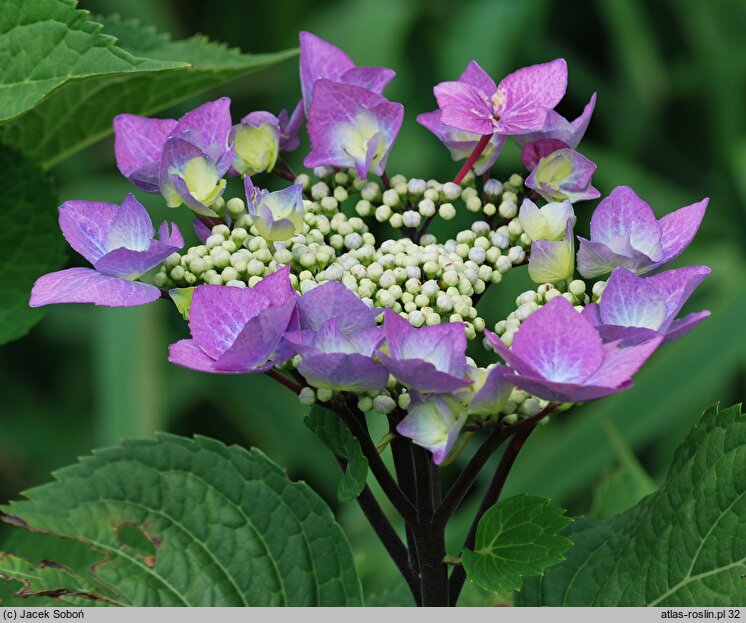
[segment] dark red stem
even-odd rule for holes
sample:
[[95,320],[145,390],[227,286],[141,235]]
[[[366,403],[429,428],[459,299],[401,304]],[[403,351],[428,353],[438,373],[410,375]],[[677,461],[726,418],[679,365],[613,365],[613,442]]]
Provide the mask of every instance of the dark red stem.
[[460,184],[469,171],[480,156],[493,135],[483,135],[462,168],[456,176],[453,181],[456,184]]

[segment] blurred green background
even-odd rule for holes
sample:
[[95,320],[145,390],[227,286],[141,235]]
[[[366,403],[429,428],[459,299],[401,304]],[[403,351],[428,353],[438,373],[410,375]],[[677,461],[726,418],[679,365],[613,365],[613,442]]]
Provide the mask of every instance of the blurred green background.
[[[497,78],[518,67],[563,56],[570,67],[569,89],[559,111],[574,118],[595,90],[599,93],[596,111],[581,150],[599,165],[594,182],[604,196],[617,184],[631,185],[661,215],[709,195],[711,202],[701,232],[677,265],[707,263],[714,271],[690,302],[691,309],[710,308],[714,315],[692,334],[659,352],[639,375],[635,387],[624,394],[559,415],[531,439],[508,482],[509,493],[523,491],[548,496],[577,515],[589,509],[594,490],[620,460],[612,438],[624,439],[656,482],[662,480],[675,448],[706,407],[718,400],[726,405],[742,400],[746,381],[746,235],[746,2],[724,0],[611,0],[552,2],[547,0],[415,1],[378,0],[239,2],[232,0],[81,0],[80,6],[96,13],[135,17],[179,38],[200,32],[248,52],[270,52],[297,46],[297,31],[307,29],[345,49],[359,65],[388,65],[399,73],[386,95],[406,105],[406,119],[388,167],[389,174],[450,179],[458,168],[437,141],[414,121],[417,114],[435,108],[431,87],[440,80],[455,79],[472,57]],[[292,395],[263,377],[224,378],[197,374],[166,363],[166,345],[186,335],[186,327],[172,307],[164,302],[141,308],[116,310],[79,306],[55,306],[28,337],[0,349],[2,400],[0,423],[0,502],[48,479],[49,473],[94,448],[114,444],[122,437],[145,437],[157,430],[207,435],[227,442],[259,446],[295,478],[309,481],[335,508],[336,462],[302,423],[303,410]],[[133,188],[117,174],[110,138],[75,156],[53,171],[62,198],[119,201]],[[214,96],[231,95],[235,119],[253,110],[292,108],[300,96],[295,60],[239,80],[161,115],[174,116]],[[355,549],[368,593],[384,591],[396,575],[354,506],[338,510]],[[491,325],[511,309],[515,296],[529,285],[525,274],[514,271],[500,288],[493,288],[480,305]],[[174,216],[191,235],[187,211],[169,212],[158,198],[139,193],[157,222]],[[507,149],[496,165],[501,180],[521,169],[517,149]],[[454,555],[476,500],[470,496],[450,535]],[[579,234],[587,233],[592,204],[578,206]],[[289,159],[299,168],[303,147]],[[447,482],[458,469],[456,465],[444,475]]]

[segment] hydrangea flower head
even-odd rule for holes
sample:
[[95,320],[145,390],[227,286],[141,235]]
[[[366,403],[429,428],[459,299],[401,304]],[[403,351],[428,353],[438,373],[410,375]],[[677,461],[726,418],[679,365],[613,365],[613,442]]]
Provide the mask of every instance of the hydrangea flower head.
[[497,85],[475,61],[471,61],[457,81],[439,83],[433,90],[441,112],[440,121],[446,125],[482,136],[496,133],[504,135],[517,135],[541,130],[544,126],[549,111],[555,107],[565,94],[567,83],[567,67],[564,59],[557,59],[552,62],[525,67],[508,75]]
[[485,331],[488,340],[498,353],[515,371],[512,381],[518,387],[546,400],[562,402],[582,402],[599,398],[625,390],[632,385],[631,377],[660,345],[663,336],[656,336],[643,343],[620,349],[619,342],[604,343],[601,336],[588,319],[581,315],[564,297],[557,297],[527,318],[513,338],[512,348],[508,348],[495,334]]
[[288,266],[257,282],[253,288],[243,288],[213,285],[200,285],[193,290],[189,314],[189,326],[192,337],[172,344],[169,349],[169,361],[178,365],[199,371],[223,374],[241,374],[262,372],[276,365],[280,365],[292,355],[293,351],[281,342],[286,331],[297,328],[296,300],[297,296],[290,283]]
[[417,401],[409,410],[408,414],[397,426],[397,432],[403,436],[409,438],[417,445],[425,448],[433,454],[433,463],[441,464],[453,448],[460,432],[467,418],[467,412],[456,400],[445,394],[429,396],[425,399]]
[[587,158],[572,149],[564,148],[555,150],[540,159],[529,175],[525,182],[526,186],[534,190],[547,201],[559,201],[566,200],[572,203],[598,198],[601,193],[591,185],[591,178],[596,169],[596,165]]
[[390,309],[386,309],[384,316],[384,326],[386,333],[387,352],[378,352],[379,357],[390,373],[405,385],[420,392],[452,392],[472,383],[466,376],[466,340],[463,327],[460,323],[451,323],[415,328],[408,321]]
[[312,102],[315,97],[314,88],[317,81],[323,79],[339,83],[356,85],[380,95],[386,86],[396,75],[393,70],[381,67],[357,67],[348,55],[335,46],[309,32],[300,32],[300,75],[303,100],[306,114],[309,113]]
[[385,169],[387,159],[402,123],[404,110],[401,104],[389,102],[386,98],[362,87],[338,83],[323,79],[316,82],[314,89],[314,98],[308,117],[308,129],[312,150],[304,160],[304,164],[309,167],[326,166],[355,168],[360,178],[365,179],[369,171],[381,176]]
[[658,220],[649,204],[644,201],[629,187],[619,186],[614,189],[610,195],[600,202],[591,219],[589,240],[579,237],[580,243],[577,259],[579,272],[586,278],[594,278],[608,273],[618,266],[639,274],[643,274],[658,269],[678,257],[689,244],[699,228],[708,203],[708,199],[689,205],[669,214]]
[[92,264],[93,268],[72,268],[48,274],[39,278],[33,288],[29,305],[34,307],[57,303],[93,303],[97,305],[117,307],[141,305],[155,301],[161,296],[158,287],[134,281],[184,245],[183,238],[177,226],[165,222],[159,227],[158,239],[154,239],[154,228],[146,209],[129,193],[121,205],[100,202],[68,201],[60,206],[59,221],[62,232],[69,244]]
[[711,314],[708,310],[695,312],[677,320],[676,316],[692,293],[711,272],[707,266],[691,266],[667,271],[645,278],[622,268],[615,269],[611,275],[599,303],[592,303],[583,310],[583,314],[597,329],[605,341],[622,340],[625,345],[644,341],[659,333],[665,336],[665,342],[669,342],[685,334]]
[[301,356],[298,371],[315,387],[340,391],[370,391],[384,388],[388,379],[388,374],[383,366],[374,360],[374,353],[384,338],[383,329],[377,326],[376,319],[379,310],[371,310],[354,294],[339,282],[331,281],[307,292],[299,299],[300,330],[288,332],[286,338]]
[[269,241],[285,241],[292,237],[302,229],[304,221],[304,211],[302,195],[302,186],[298,184],[279,191],[271,192],[257,188],[253,184],[248,174],[244,180],[248,211],[253,224],[260,236]]
[[151,119],[125,113],[114,118],[115,152],[119,170],[138,187],[148,192],[161,192],[170,207],[177,207],[184,203],[199,214],[216,215],[209,207],[223,192],[225,185],[223,177],[231,165],[233,150],[228,141],[232,125],[230,114],[230,99],[225,97],[205,104],[187,113],[179,120]]

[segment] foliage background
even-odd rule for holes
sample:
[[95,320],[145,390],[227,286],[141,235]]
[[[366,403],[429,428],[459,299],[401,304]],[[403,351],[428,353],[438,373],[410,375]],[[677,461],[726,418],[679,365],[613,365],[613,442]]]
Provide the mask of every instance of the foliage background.
[[[568,4],[543,0],[404,1],[380,0],[237,2],[230,0],[81,0],[80,6],[96,13],[135,17],[179,38],[200,32],[248,52],[269,52],[297,46],[297,30],[308,29],[344,48],[358,64],[391,66],[399,73],[386,95],[406,105],[405,123],[388,167],[390,173],[447,179],[458,169],[435,139],[415,122],[416,114],[435,108],[431,87],[440,80],[454,79],[472,57],[496,77],[527,64],[564,56],[570,66],[570,87],[559,111],[575,117],[594,90],[598,92],[597,109],[581,149],[599,165],[594,181],[604,195],[619,183],[633,186],[661,215],[709,195],[710,207],[698,239],[676,265],[707,263],[714,272],[691,300],[691,309],[710,308],[714,316],[692,334],[656,355],[629,392],[557,417],[531,439],[508,482],[509,493],[525,492],[549,497],[579,515],[590,509],[594,491],[621,460],[623,444],[630,446],[655,481],[661,481],[676,446],[709,404],[739,402],[746,394],[746,261],[746,38],[746,5],[736,0],[666,0],[652,4],[637,0],[578,0]],[[200,433],[231,443],[260,447],[296,479],[305,479],[334,506],[338,475],[334,460],[301,421],[304,411],[292,396],[263,377],[217,378],[176,368],[166,362],[166,345],[185,335],[184,323],[168,305],[159,303],[143,308],[115,310],[78,306],[53,307],[27,337],[0,349],[0,501],[6,501],[93,448],[115,444],[121,437],[145,437],[160,429],[187,435]],[[62,198],[118,201],[133,188],[117,174],[110,138],[78,154],[52,171]],[[231,95],[236,118],[253,110],[291,108],[300,96],[295,60],[236,81],[170,112],[177,115],[212,96]],[[353,544],[367,593],[376,594],[387,588],[395,572],[353,504],[338,511]],[[509,311],[515,296],[529,285],[526,275],[515,273],[482,301],[483,314],[492,324]],[[188,211],[169,212],[156,197],[140,194],[157,222],[175,216],[184,231],[190,231]],[[507,150],[497,164],[501,178],[521,169],[517,150]],[[592,205],[579,207],[579,233],[586,232]],[[463,539],[464,521],[455,522],[452,549]],[[303,146],[291,161],[299,166]],[[71,251],[68,265],[80,262]]]

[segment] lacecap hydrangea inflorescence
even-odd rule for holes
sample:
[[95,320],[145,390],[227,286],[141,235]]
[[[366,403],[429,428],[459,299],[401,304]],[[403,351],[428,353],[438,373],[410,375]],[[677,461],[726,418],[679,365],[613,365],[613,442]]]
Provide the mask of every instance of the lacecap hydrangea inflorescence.
[[[310,33],[301,33],[300,72],[302,98],[291,112],[253,111],[234,124],[228,97],[203,104],[177,120],[122,114],[113,120],[118,169],[141,191],[160,194],[170,208],[186,207],[195,213],[195,243],[187,248],[178,227],[163,223],[156,234],[148,213],[132,194],[120,204],[69,200],[60,207],[60,226],[67,240],[93,267],[68,269],[42,276],[33,287],[31,306],[71,302],[130,307],[170,298],[189,324],[190,337],[170,346],[169,361],[195,370],[223,374],[268,373],[295,390],[304,404],[352,400],[362,412],[374,411],[394,419],[397,433],[428,449],[438,465],[452,457],[463,430],[502,425],[622,391],[631,385],[631,377],[659,346],[686,333],[709,314],[704,311],[677,318],[685,302],[710,271],[704,266],[665,269],[693,240],[706,210],[706,199],[657,219],[650,206],[629,187],[617,186],[592,212],[589,239],[574,234],[578,204],[601,197],[591,180],[597,166],[577,150],[596,105],[596,94],[572,122],[554,111],[567,89],[567,65],[562,59],[519,69],[497,83],[473,60],[457,80],[435,85],[436,110],[416,117],[464,165],[452,181],[387,175],[386,164],[404,119],[404,107],[382,95],[395,73],[386,67],[358,67],[344,52]],[[504,319],[483,318],[479,299],[509,271],[523,265],[537,287],[517,295],[515,309]],[[491,172],[507,139],[517,141],[526,170],[498,181]],[[451,220],[460,212],[473,214],[471,226],[440,240],[429,229],[435,219]],[[311,147],[303,162],[310,171],[296,175],[282,154],[298,149],[304,121]],[[494,362],[483,368],[465,354],[470,339],[491,351]],[[242,196],[226,197],[226,176],[242,177]],[[392,235],[382,240],[370,231],[372,222],[387,223]],[[157,267],[150,283],[141,279]]]

